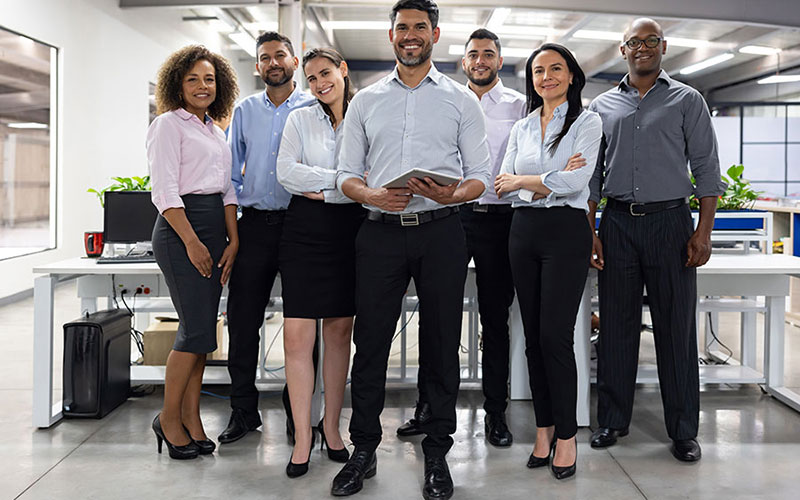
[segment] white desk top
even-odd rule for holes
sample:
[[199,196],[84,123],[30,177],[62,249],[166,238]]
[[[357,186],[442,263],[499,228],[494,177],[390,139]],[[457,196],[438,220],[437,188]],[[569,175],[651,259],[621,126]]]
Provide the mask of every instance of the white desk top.
[[143,263],[128,263],[98,264],[95,258],[74,258],[34,267],[33,273],[38,274],[54,274],[58,275],[75,274],[155,274],[160,273],[160,270],[155,262]]

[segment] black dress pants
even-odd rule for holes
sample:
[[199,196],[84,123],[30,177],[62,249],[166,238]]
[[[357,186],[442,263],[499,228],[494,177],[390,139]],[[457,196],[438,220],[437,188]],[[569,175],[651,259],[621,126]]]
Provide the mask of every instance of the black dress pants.
[[238,222],[240,245],[230,278],[227,310],[229,338],[228,369],[231,380],[231,408],[241,409],[253,416],[257,412],[259,394],[255,384],[255,379],[259,353],[260,330],[264,321],[266,308],[278,269],[278,251],[282,228],[282,213],[273,211],[245,210]]
[[403,298],[410,280],[414,279],[419,300],[419,338],[420,358],[425,374],[423,388],[433,416],[420,428],[427,435],[421,445],[426,456],[443,457],[454,443],[450,436],[456,429],[456,401],[459,388],[459,356],[464,284],[466,277],[466,248],[464,232],[457,213],[441,219],[409,227],[367,220],[362,224],[356,239],[356,315],[353,339],[356,347],[351,376],[352,416],[349,429],[352,442],[360,450],[373,451],[380,444],[382,433],[380,415],[384,407],[386,375],[391,343],[396,331]]
[[517,208],[514,213],[509,243],[512,273],[520,308],[525,336],[529,378],[537,427],[555,426],[555,434],[560,439],[568,439],[576,435],[577,373],[573,344],[575,322],[588,271],[592,240],[592,234],[584,211],[569,207]]
[[606,208],[603,213],[598,234],[603,244],[605,266],[599,277],[599,291],[602,331],[597,345],[598,363],[598,422],[600,426],[618,429],[627,428],[631,420],[640,345],[643,284],[646,288],[652,320],[660,387],[668,436],[674,440],[691,439],[697,436],[699,413],[699,375],[695,317],[697,296],[696,269],[686,267],[688,241],[693,233],[693,225],[689,206],[685,206],[640,216],[634,216],[625,211]]

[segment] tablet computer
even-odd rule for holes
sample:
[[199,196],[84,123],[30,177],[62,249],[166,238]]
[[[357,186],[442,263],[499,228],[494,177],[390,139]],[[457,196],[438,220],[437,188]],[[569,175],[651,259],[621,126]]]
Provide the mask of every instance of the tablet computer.
[[429,177],[440,185],[448,185],[459,181],[460,178],[423,169],[415,168],[398,176],[383,184],[381,187],[388,188],[401,188],[406,187],[407,182],[412,178],[422,179],[425,177]]

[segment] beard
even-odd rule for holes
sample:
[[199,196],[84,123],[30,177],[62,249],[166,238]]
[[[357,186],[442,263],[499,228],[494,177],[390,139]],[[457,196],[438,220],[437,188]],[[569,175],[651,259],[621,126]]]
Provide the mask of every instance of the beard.
[[471,71],[467,73],[467,77],[470,82],[477,86],[485,86],[493,82],[497,76],[497,71],[493,70],[490,70],[488,75],[482,78],[478,78],[474,76],[474,72]]
[[432,39],[421,43],[421,51],[419,56],[408,56],[404,55],[404,49],[396,44],[394,48],[395,55],[398,61],[403,65],[409,67],[419,66],[429,60],[431,56],[433,47]]
[[283,85],[292,79],[292,75],[288,74],[286,70],[280,67],[282,74],[277,77],[270,77],[268,72],[273,70],[271,68],[261,75],[262,80],[267,86],[271,86],[275,87]]

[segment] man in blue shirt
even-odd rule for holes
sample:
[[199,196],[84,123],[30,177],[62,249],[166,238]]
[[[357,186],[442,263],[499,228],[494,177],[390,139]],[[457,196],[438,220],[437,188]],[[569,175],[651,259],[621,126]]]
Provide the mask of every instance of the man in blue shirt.
[[232,182],[236,189],[242,214],[238,222],[240,245],[238,255],[230,278],[227,310],[229,337],[228,368],[231,380],[231,400],[232,413],[227,427],[218,438],[221,443],[234,442],[261,425],[258,409],[258,391],[254,384],[258,359],[259,331],[263,323],[266,308],[278,269],[278,249],[284,215],[291,196],[277,181],[276,162],[283,129],[290,111],[314,103],[313,97],[296,87],[293,77],[299,63],[290,40],[277,32],[266,32],[258,37],[256,69],[266,85],[266,91],[245,98],[235,108],[227,139],[232,151]]

